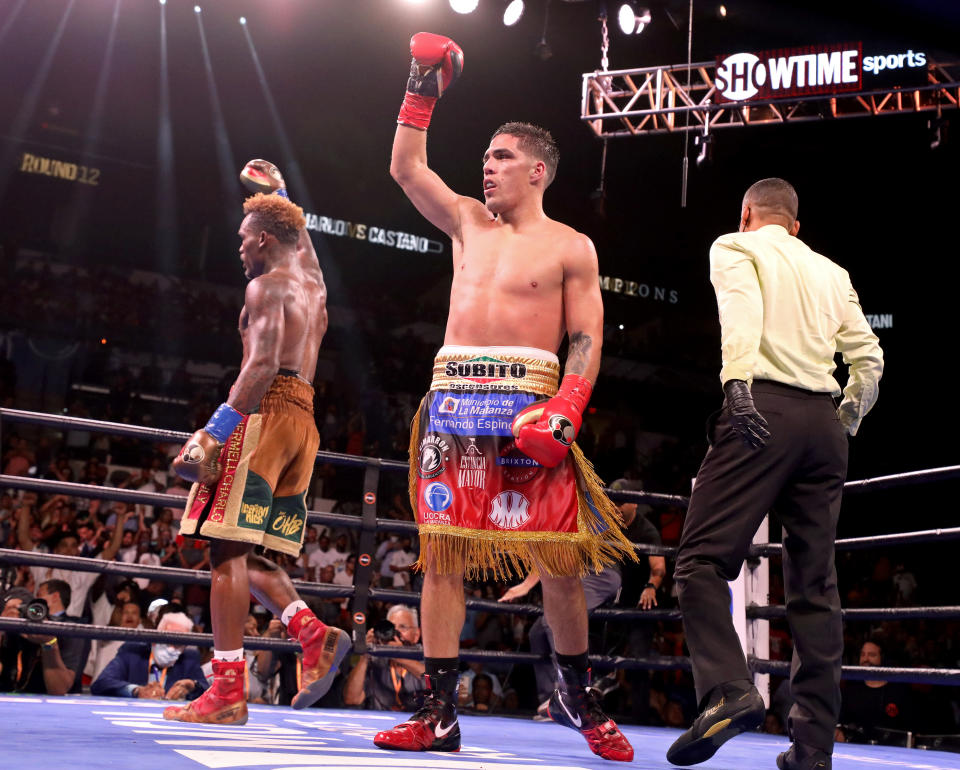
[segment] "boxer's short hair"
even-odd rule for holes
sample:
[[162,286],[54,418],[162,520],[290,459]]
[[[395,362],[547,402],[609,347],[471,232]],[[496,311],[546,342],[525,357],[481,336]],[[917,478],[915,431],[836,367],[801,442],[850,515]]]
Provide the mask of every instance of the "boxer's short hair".
[[499,127],[494,133],[492,138],[504,134],[516,137],[519,141],[519,146],[522,151],[545,163],[547,170],[545,187],[551,183],[555,177],[559,159],[559,151],[555,141],[549,131],[533,124],[522,122],[508,122]]
[[245,215],[251,216],[250,227],[256,231],[264,231],[274,236],[281,243],[290,245],[297,242],[299,235],[299,230],[307,225],[301,208],[284,197],[274,194],[266,195],[258,193],[245,200],[243,209]]
[[744,204],[749,203],[762,211],[766,215],[776,215],[787,218],[791,221],[796,219],[798,211],[798,196],[793,186],[788,182],[780,178],[767,178],[754,183],[747,191],[744,196]]

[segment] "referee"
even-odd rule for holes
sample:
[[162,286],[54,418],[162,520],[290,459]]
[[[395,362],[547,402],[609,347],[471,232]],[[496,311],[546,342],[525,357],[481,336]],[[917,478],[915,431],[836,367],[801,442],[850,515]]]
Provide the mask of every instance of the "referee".
[[[775,509],[784,525],[783,564],[787,616],[794,642],[790,686],[795,701],[787,720],[794,745],[776,758],[780,770],[830,770],[836,720],[840,709],[840,670],[843,647],[840,606],[834,559],[834,542],[847,466],[847,435],[853,435],[875,401],[884,362],[878,340],[865,319],[847,272],[797,239],[798,196],[789,182],[771,177],[753,184],[744,195],[739,232],[718,237],[710,251],[711,281],[716,291],[721,325],[723,408],[709,421],[710,446],[696,478],[676,562],[675,575],[701,715],[667,752],[669,762],[687,766],[707,760],[726,740],[763,723],[765,705],[754,685],[732,620],[727,582],[737,577],[756,530],[767,512]],[[833,376],[837,351],[850,368],[839,409],[834,400],[842,391]]]

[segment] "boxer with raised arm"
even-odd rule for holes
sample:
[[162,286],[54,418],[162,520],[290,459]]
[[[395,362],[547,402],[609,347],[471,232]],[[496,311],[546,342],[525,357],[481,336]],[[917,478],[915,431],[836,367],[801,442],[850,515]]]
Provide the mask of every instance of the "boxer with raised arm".
[[[548,707],[553,720],[582,732],[593,752],[607,759],[630,761],[634,751],[615,724],[603,712],[589,684],[587,618],[580,576],[634,552],[619,528],[619,515],[574,441],[599,368],[603,317],[596,253],[590,238],[546,216],[542,204],[543,192],[554,178],[559,155],[549,132],[526,123],[508,123],[496,131],[482,159],[483,202],[453,193],[427,165],[426,131],[435,101],[462,70],[463,52],[450,38],[421,32],[411,39],[412,65],[393,147],[391,173],[418,210],[452,239],[453,277],[445,341],[435,360],[432,385],[412,426],[410,490],[419,525],[424,583],[421,606],[427,693],[425,704],[409,721],[376,735],[375,744],[385,749],[458,751],[461,743],[456,711],[459,638],[465,615],[463,579],[491,572],[499,577],[536,568],[542,578],[545,612],[555,635],[560,684]],[[566,335],[570,341],[562,383],[556,353]]]
[[240,258],[249,281],[239,323],[244,352],[241,369],[228,398],[201,429],[188,440],[174,462],[174,471],[193,483],[180,528],[181,535],[211,540],[211,615],[214,639],[213,684],[202,696],[187,705],[166,708],[164,719],[201,723],[242,724],[247,721],[243,632],[252,594],[286,625],[289,635],[303,645],[303,661],[300,688],[292,703],[294,708],[306,708],[328,692],[340,663],[352,645],[345,631],[324,625],[298,596],[288,575],[273,562],[253,553],[255,544],[297,557],[302,546],[306,520],[305,500],[320,440],[313,416],[313,380],[321,341],[327,327],[326,290],[319,264],[306,230],[302,210],[286,198],[282,178],[275,167],[265,161],[251,161],[240,176],[247,186],[281,195],[259,193],[246,200],[240,230]]

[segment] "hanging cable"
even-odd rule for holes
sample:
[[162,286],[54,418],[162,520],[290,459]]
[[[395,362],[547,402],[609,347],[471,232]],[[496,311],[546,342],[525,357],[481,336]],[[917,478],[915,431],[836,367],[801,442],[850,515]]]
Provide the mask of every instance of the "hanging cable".
[[[689,132],[690,110],[687,109],[685,119],[684,142],[684,150],[682,164],[682,178],[681,207],[685,209],[687,201],[687,196],[689,161],[688,153],[689,141]],[[689,4],[687,54],[687,75],[686,92],[690,94],[691,82],[692,56],[693,0]],[[707,114],[704,119],[709,123],[709,114]]]

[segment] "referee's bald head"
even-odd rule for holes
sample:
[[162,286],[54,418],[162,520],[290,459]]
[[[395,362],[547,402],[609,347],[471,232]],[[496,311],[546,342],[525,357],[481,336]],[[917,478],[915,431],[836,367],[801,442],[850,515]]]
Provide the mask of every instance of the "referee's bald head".
[[796,191],[790,183],[780,178],[767,178],[754,183],[745,193],[743,201],[743,207],[749,206],[752,213],[760,220],[782,224],[788,229],[796,221],[798,210],[798,197]]

